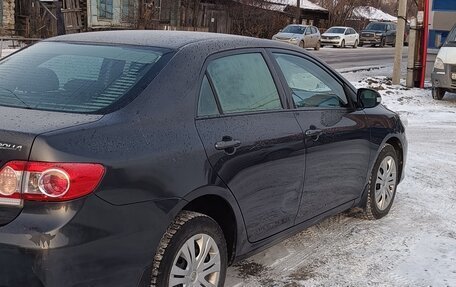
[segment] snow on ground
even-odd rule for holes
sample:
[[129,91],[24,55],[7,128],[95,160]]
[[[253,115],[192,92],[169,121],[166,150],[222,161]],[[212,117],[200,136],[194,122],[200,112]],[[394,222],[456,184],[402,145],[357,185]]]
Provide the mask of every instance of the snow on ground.
[[1,53],[1,57],[0,58],[6,57],[7,56],[14,52],[15,52],[19,49],[2,49]]
[[334,216],[230,268],[228,274],[226,286],[430,286],[456,286],[456,94],[448,94],[443,101],[436,101],[432,99],[430,90],[407,89],[402,86],[393,86],[385,75],[391,75],[391,67],[353,73],[343,73],[357,87],[375,87],[383,95],[383,103],[390,109],[398,112],[406,123],[409,146],[405,180],[399,185],[396,198],[389,215],[379,221],[371,221],[360,219],[353,215],[345,214]]

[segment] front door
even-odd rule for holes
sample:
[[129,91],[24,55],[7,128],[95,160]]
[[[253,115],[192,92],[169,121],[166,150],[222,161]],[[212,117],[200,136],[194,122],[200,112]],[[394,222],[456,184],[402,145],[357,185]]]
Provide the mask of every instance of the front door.
[[366,182],[370,153],[369,142],[370,134],[368,128],[364,125],[365,119],[365,112],[352,109],[344,88],[344,84],[325,68],[305,57],[286,53],[275,52],[273,54],[284,76],[284,80],[288,84],[296,108],[295,115],[304,133],[306,146],[306,167],[303,194],[298,215],[297,222],[306,220],[359,197],[364,189]]
[[293,225],[297,212],[302,189],[305,160],[305,150],[302,132],[292,111],[282,109],[282,102],[274,79],[269,69],[262,52],[249,52],[244,54],[233,53],[216,57],[209,62],[202,83],[196,125],[207,154],[211,168],[231,190],[238,202],[244,217],[249,240],[253,242],[268,237]]

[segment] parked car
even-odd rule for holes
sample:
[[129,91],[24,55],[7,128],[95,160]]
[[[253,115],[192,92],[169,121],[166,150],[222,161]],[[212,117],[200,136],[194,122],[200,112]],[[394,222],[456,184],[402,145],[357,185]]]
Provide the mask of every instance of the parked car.
[[372,22],[367,25],[365,29],[361,31],[359,46],[368,45],[374,46],[378,45],[381,47],[388,45],[395,46],[396,34],[396,24],[392,22]]
[[432,94],[433,98],[437,100],[442,100],[446,92],[451,92],[456,93],[456,24],[447,37],[445,42],[438,52],[434,65],[433,71],[431,75],[432,87],[433,85]]
[[329,216],[357,206],[367,218],[378,219],[388,214],[394,199],[397,185],[403,177],[407,151],[407,140],[399,116],[382,106],[379,92],[367,89],[356,89],[329,66],[298,47],[271,41],[237,36],[191,32],[149,31],[115,31],[65,35],[45,40],[0,61],[0,161],[0,286],[223,286],[227,266],[278,240],[283,239]]
[[292,24],[294,25],[289,25],[279,32],[272,37],[272,40],[274,40],[298,46],[302,48],[314,48],[315,50],[319,50],[321,45],[321,36],[319,31],[316,27],[312,26],[304,25]]
[[352,46],[353,48],[357,48],[359,43],[359,35],[353,28],[347,27],[330,27],[326,32],[322,34],[321,38],[321,42],[322,46],[331,45],[335,47],[339,47],[343,48],[346,46]]

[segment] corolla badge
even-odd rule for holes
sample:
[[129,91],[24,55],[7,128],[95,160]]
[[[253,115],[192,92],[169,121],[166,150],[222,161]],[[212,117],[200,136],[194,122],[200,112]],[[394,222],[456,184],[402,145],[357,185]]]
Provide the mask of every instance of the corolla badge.
[[0,142],[0,150],[8,150],[17,151],[21,151],[23,147],[22,145],[13,144],[13,143]]

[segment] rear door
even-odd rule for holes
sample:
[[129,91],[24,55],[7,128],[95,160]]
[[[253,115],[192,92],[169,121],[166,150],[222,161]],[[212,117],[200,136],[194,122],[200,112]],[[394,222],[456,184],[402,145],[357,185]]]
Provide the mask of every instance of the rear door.
[[312,31],[311,26],[307,27],[304,36],[304,48],[309,48],[314,46],[314,43]]
[[298,209],[302,189],[305,160],[305,150],[302,132],[292,111],[283,109],[286,105],[281,96],[284,92],[277,88],[277,77],[271,72],[263,50],[242,50],[213,56],[207,62],[203,76],[198,106],[197,129],[206,151],[211,169],[210,176],[218,176],[231,190],[238,202],[244,217],[249,240],[253,242],[265,238],[292,226]]
[[283,73],[283,81],[289,89],[289,94],[295,105],[295,115],[303,131],[306,145],[306,167],[303,194],[297,219],[297,223],[313,217],[359,197],[365,187],[370,153],[369,143],[370,133],[365,123],[365,116],[364,112],[352,108],[346,88],[343,83],[330,71],[310,58],[300,54],[286,51],[274,50],[273,54],[278,66]]

